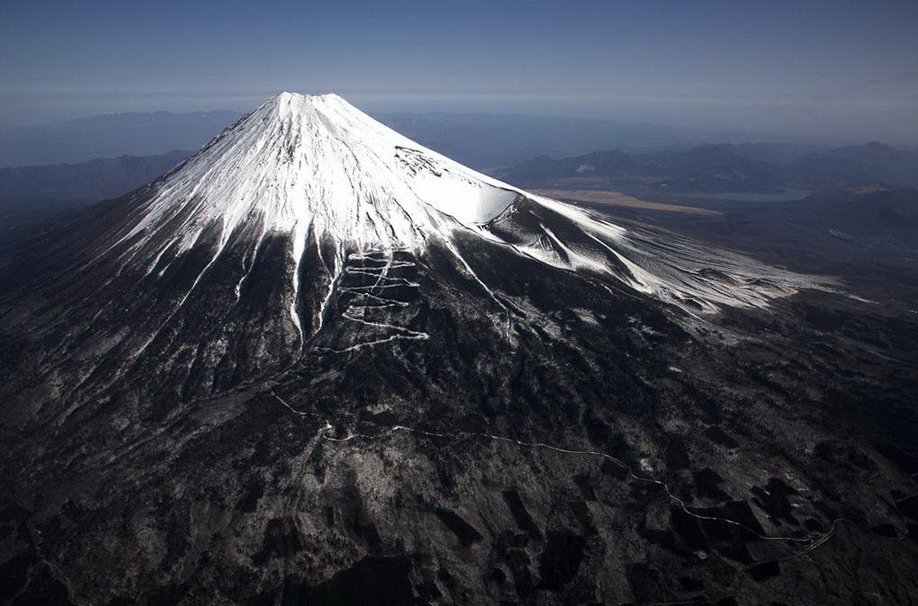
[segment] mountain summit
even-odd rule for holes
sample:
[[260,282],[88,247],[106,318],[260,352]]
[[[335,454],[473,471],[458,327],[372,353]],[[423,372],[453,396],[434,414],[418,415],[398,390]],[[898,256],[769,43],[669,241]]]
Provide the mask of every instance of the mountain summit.
[[[82,363],[77,384],[93,398],[132,375],[160,377],[159,388],[171,390],[175,398],[215,393],[290,365],[309,348],[331,338],[335,302],[347,293],[359,292],[360,332],[329,348],[338,349],[369,343],[422,338],[428,331],[394,326],[385,316],[406,306],[387,295],[408,290],[414,282],[398,275],[414,265],[429,267],[432,281],[460,280],[486,311],[493,329],[514,340],[508,324],[514,305],[503,285],[506,268],[520,262],[537,263],[639,298],[650,297],[689,314],[712,312],[723,306],[763,306],[774,297],[791,293],[807,281],[732,254],[703,250],[682,239],[625,228],[571,206],[525,192],[464,167],[382,125],[337,96],[280,93],[230,127],[178,167],[147,186],[85,212],[71,228],[46,234],[31,252],[28,269],[8,278],[33,296],[46,297],[68,312],[68,327],[54,324],[53,332]],[[32,317],[38,335],[49,329],[40,313]],[[340,316],[354,322],[356,310]],[[370,284],[351,285],[358,278]]]
[[229,241],[238,230],[259,227],[266,233],[290,233],[300,250],[309,232],[319,240],[332,239],[343,247],[370,248],[417,247],[444,230],[451,219],[466,225],[485,222],[507,207],[520,192],[425,149],[369,117],[336,95],[303,95],[282,92],[225,131],[159,185],[157,193],[138,209],[144,214],[125,238],[141,233],[153,235],[179,214],[187,232],[179,247],[193,247],[197,233],[217,225],[221,243]]

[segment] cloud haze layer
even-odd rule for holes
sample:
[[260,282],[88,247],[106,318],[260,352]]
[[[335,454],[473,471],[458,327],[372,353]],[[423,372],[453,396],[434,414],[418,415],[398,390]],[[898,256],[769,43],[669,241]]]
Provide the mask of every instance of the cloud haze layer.
[[254,3],[201,1],[193,3],[60,2],[0,3],[0,123],[26,123],[106,112],[169,110],[247,109],[276,91],[339,92],[367,110],[510,112],[578,115],[627,122],[644,121],[683,126],[712,127],[913,143],[918,141],[918,5],[911,3],[802,3],[535,2],[366,2]]

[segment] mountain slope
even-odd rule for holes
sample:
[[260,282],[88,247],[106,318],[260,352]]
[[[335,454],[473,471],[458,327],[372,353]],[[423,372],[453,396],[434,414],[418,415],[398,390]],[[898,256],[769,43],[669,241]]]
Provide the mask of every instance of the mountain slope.
[[[117,201],[89,210],[69,228],[40,236],[23,270],[13,265],[6,278],[31,296],[53,301],[53,309],[68,309],[68,326],[43,326],[44,306],[35,313],[37,339],[46,331],[64,331],[63,346],[70,355],[93,362],[78,370],[80,389],[109,386],[133,372],[148,378],[152,364],[178,398],[224,391],[243,379],[281,369],[298,358],[312,335],[323,325],[328,304],[342,278],[353,273],[372,279],[376,270],[353,266],[352,261],[370,253],[389,260],[399,251],[422,257],[434,248],[452,256],[453,269],[502,316],[509,310],[478,276],[459,247],[474,246],[536,259],[553,267],[576,271],[639,296],[650,295],[690,310],[713,311],[720,305],[763,305],[772,297],[790,293],[807,280],[725,254],[712,255],[672,238],[669,242],[625,230],[556,202],[535,197],[466,168],[420,146],[377,123],[336,96],[307,97],[283,93],[243,119],[162,179]],[[111,363],[111,372],[97,373]]]
[[[826,297],[853,316],[850,299],[827,292],[827,282],[794,274],[648,226],[628,226],[518,189],[476,173],[383,127],[335,95],[305,96],[284,93],[270,100],[159,180],[21,242],[0,272],[0,413],[4,442],[1,564],[9,580],[0,599],[68,603],[524,603],[807,600],[825,583],[850,596],[860,586],[895,600],[913,590],[916,548],[894,499],[912,471],[902,440],[887,438],[889,456],[867,449],[877,422],[851,418],[852,402],[902,398],[914,367],[906,346],[894,345],[907,370],[891,377],[866,361],[858,373],[844,372],[848,357],[867,358],[871,345],[811,328],[801,320],[806,301]],[[886,564],[855,581],[844,570],[864,553]],[[905,436],[916,420],[904,405],[897,425]],[[835,552],[817,551],[831,539]]]

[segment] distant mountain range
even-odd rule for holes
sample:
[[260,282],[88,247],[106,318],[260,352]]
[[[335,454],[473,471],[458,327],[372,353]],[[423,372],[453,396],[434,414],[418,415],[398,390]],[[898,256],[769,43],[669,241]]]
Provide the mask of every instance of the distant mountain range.
[[541,156],[499,172],[500,176],[508,181],[528,186],[552,184],[609,184],[616,186],[631,183],[649,184],[675,192],[765,191],[786,187],[816,189],[876,182],[913,186],[918,185],[918,152],[899,149],[875,142],[869,144],[830,148],[817,146],[764,143],[730,144],[726,143],[674,148],[651,152],[633,153],[617,149],[558,159]]
[[79,203],[96,201],[117,196],[148,182],[180,163],[190,152],[175,150],[164,154],[148,156],[122,156],[115,158],[102,158],[83,163],[50,165],[0,169],[0,209],[16,210],[59,208],[71,207]]
[[27,127],[0,128],[0,166],[22,166],[82,162],[98,158],[110,158],[124,155],[143,156],[161,154],[178,149],[197,149],[241,116],[238,112],[220,110],[207,112],[177,113],[164,112],[108,114]]
[[440,152],[479,169],[492,169],[510,166],[540,155],[563,157],[586,153],[594,150],[616,148],[628,151],[636,151],[695,145],[711,142],[739,143],[759,141],[792,147],[830,147],[840,145],[838,141],[811,138],[770,136],[764,134],[682,128],[649,124],[620,124],[603,120],[545,116],[486,114],[453,114],[441,113],[419,114],[391,113],[374,116],[380,121]]
[[[742,144],[712,144],[669,148],[653,152],[633,153],[617,149],[558,159],[541,156],[494,173],[503,179],[527,187],[559,187],[616,188],[633,192],[675,193],[756,191],[767,192],[788,188],[818,190],[879,182],[897,185],[918,186],[918,152],[898,149],[878,143],[837,148],[779,143],[746,143]],[[174,150],[164,154],[95,159],[88,162],[0,169],[0,209],[17,212],[58,210],[117,196],[145,184],[180,163],[190,152]]]
[[[811,140],[742,142],[748,134],[707,132],[648,125],[620,125],[598,120],[517,115],[392,113],[375,116],[381,121],[429,147],[503,179],[527,187],[609,187],[634,193],[772,191],[787,187],[813,190],[875,182],[918,187],[918,151],[898,149],[878,143],[838,147]],[[0,129],[0,164],[41,164],[0,169],[0,210],[21,214],[56,210],[114,197],[144,184],[178,164],[193,150],[240,117],[235,111],[215,111],[178,114],[163,112],[100,115],[25,129]],[[604,146],[613,150],[584,153]]]
[[[769,136],[762,134],[680,128],[648,124],[621,124],[601,120],[552,116],[439,113],[380,113],[373,116],[388,126],[413,138],[429,147],[478,169],[490,169],[509,166],[540,155],[563,157],[586,153],[593,150],[617,148],[632,150],[694,145],[713,141],[731,143],[754,141],[800,145],[837,146],[845,142],[806,138]],[[108,114],[27,127],[0,128],[0,166],[19,166],[82,162],[102,157],[161,154],[173,149],[196,149],[242,116],[238,112],[222,110],[190,113],[165,112]]]

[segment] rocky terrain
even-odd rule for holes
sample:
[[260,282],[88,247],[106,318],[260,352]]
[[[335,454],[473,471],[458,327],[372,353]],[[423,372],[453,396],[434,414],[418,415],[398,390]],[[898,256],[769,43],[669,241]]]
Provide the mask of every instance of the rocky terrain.
[[7,246],[0,271],[0,420],[4,447],[0,471],[0,601],[13,604],[466,604],[523,603],[910,604],[918,592],[918,458],[915,451],[918,317],[907,311],[852,295],[844,281],[772,266],[635,217],[619,223],[606,214],[545,199],[475,173],[384,128],[335,96],[283,95],[273,98],[162,179]]

